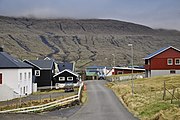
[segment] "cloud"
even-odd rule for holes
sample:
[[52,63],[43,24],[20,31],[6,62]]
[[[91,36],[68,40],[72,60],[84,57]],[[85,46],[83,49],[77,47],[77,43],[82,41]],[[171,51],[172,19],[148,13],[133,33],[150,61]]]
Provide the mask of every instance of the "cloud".
[[178,0],[0,0],[0,15],[11,16],[18,16],[42,18],[106,18],[110,19],[109,18],[128,21],[146,25],[154,27],[168,27],[174,29],[179,29],[178,26],[180,26],[180,22],[177,21],[180,19],[180,14],[179,16],[180,10],[180,1]]

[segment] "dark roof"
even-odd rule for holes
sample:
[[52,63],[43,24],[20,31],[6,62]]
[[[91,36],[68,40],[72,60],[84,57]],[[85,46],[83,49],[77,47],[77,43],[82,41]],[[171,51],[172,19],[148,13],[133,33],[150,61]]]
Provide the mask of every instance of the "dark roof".
[[32,68],[32,66],[28,64],[23,62],[24,61],[17,60],[19,59],[14,58],[5,52],[0,52],[0,68]]
[[172,46],[167,47],[163,48],[162,48],[158,50],[151,54],[150,54],[144,58],[142,59],[149,59],[165,51],[170,48],[172,48],[180,52],[180,50]]
[[62,71],[53,76],[54,77],[59,76],[57,75],[61,74],[65,72],[68,72],[78,77],[79,75],[76,73],[68,69],[66,69]]
[[32,65],[37,67],[41,70],[48,70],[52,69],[54,61],[52,60],[23,60],[26,62]]
[[63,63],[59,63],[58,66],[60,72],[66,69],[73,71],[73,69],[74,71],[73,66],[74,68],[73,63],[65,62]]

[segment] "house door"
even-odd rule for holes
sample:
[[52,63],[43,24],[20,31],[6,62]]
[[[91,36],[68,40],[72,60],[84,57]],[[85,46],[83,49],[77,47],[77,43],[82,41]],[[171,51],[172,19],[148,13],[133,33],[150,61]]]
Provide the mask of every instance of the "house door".
[[0,84],[2,84],[2,73],[0,73]]

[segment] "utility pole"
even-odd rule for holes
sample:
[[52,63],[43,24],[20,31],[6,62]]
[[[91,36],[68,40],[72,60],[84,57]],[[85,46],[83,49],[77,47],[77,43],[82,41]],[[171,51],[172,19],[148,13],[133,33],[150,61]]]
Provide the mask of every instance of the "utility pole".
[[134,94],[134,87],[133,74],[133,44],[129,44],[127,45],[131,47],[131,69],[132,71],[131,76],[132,90],[132,97]]

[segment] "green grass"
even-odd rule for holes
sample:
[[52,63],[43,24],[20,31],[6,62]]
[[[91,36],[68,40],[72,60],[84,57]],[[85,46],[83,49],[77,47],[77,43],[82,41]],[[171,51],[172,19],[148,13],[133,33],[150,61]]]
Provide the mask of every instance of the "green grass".
[[140,115],[143,116],[148,117],[153,115],[161,111],[161,110],[165,110],[171,107],[172,105],[170,103],[164,102],[156,102],[158,103],[153,103],[149,105],[146,106],[142,111],[141,113],[140,111]]
[[[107,84],[107,87],[111,88],[120,99],[124,102],[126,106],[133,114],[141,119],[152,120],[150,119],[155,119],[161,117],[162,119],[169,116],[171,117],[168,119],[174,118],[176,113],[179,113],[176,117],[180,115],[180,108],[179,110],[180,101],[175,99],[173,100],[173,104],[171,104],[171,101],[172,95],[166,91],[165,101],[164,99],[163,101],[163,92],[164,80],[166,83],[166,88],[172,93],[174,87],[175,89],[175,97],[179,99],[180,99],[180,75],[170,75],[168,76],[163,76],[148,78],[146,78],[134,80],[134,96],[132,96],[131,90],[132,81],[111,82]],[[176,112],[175,112],[171,109],[176,109]]]

